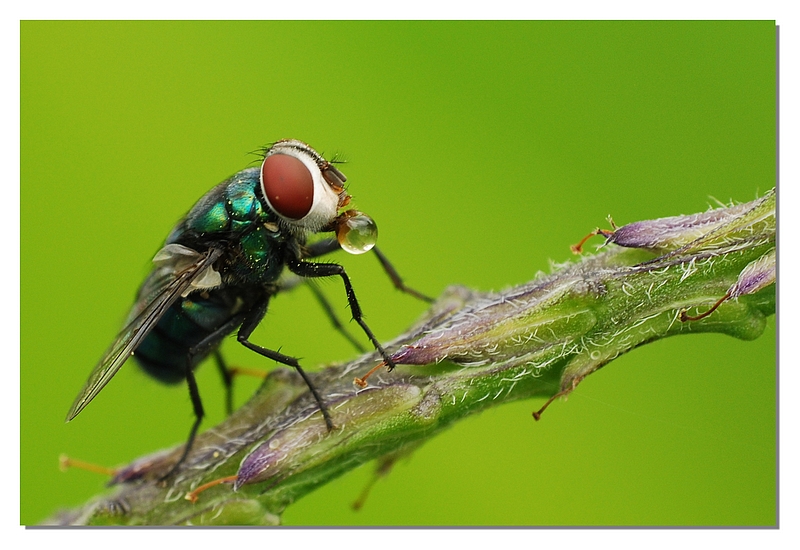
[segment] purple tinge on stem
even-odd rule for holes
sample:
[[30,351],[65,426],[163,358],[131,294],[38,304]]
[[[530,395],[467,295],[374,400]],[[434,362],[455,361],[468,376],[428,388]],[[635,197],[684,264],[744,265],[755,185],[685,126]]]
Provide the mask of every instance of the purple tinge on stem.
[[126,483],[154,475],[162,475],[172,467],[177,458],[174,450],[163,450],[138,459],[127,466],[118,470],[109,482],[109,485],[114,485],[122,483]]
[[776,257],[775,248],[768,253],[765,254],[745,267],[740,274],[736,283],[734,283],[729,291],[730,298],[735,298],[746,295],[753,294],[774,283],[776,279]]
[[312,422],[302,422],[297,425],[281,431],[256,447],[243,461],[237,473],[237,478],[234,484],[234,490],[238,490],[242,485],[264,481],[271,478],[279,473],[279,464],[288,459],[297,448],[305,446],[324,437],[327,431],[324,423],[315,418]]
[[[326,460],[326,456],[341,452],[348,444],[349,437],[361,426],[376,426],[398,414],[404,415],[421,400],[421,389],[414,384],[399,383],[377,389],[362,391],[352,394],[340,394],[335,400],[328,399],[327,403],[337,429],[330,433],[318,412],[291,425],[278,430],[253,449],[241,463],[234,486],[234,491],[246,484],[258,483],[269,480],[279,480],[288,473],[294,473]],[[310,454],[304,454],[307,449]]]
[[635,222],[616,229],[613,233],[608,236],[608,241],[623,247],[632,248],[657,249],[676,248],[688,243],[706,234],[711,230],[728,222],[754,206],[752,202],[727,208],[721,208],[698,214],[671,217]]
[[243,485],[260,481],[269,477],[268,475],[263,475],[270,467],[277,462],[281,453],[279,449],[270,449],[262,445],[257,448],[255,452],[251,453],[242,464],[237,474],[237,478],[234,484],[234,492]]
[[[402,347],[390,357],[395,364],[418,365],[425,365],[439,362],[445,359],[464,358],[478,360],[492,354],[517,332],[524,329],[517,326],[520,318],[530,314],[534,306],[554,291],[546,284],[537,284],[530,287],[523,292],[516,291],[516,296],[511,297],[500,294],[485,299],[455,314],[440,327],[424,335],[411,344]],[[503,326],[507,330],[498,330]]]
[[392,361],[396,364],[417,365],[424,365],[436,362],[441,359],[442,354],[440,349],[423,345],[421,346],[409,345],[403,347],[391,356]]
[[391,357],[395,364],[426,365],[447,360],[466,366],[477,366],[534,353],[582,334],[597,322],[594,315],[589,308],[561,307],[570,297],[596,295],[602,289],[589,287],[580,273],[558,276],[544,277],[521,287],[489,295],[454,314],[434,330],[428,331],[415,341],[397,350]]

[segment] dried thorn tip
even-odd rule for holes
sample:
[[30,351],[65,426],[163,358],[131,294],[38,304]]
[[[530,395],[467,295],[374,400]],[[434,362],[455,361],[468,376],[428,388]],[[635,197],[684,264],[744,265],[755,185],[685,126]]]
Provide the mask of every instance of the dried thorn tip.
[[59,456],[59,469],[63,472],[70,468],[76,468],[102,475],[113,476],[117,475],[117,469],[102,466],[71,458],[64,454]]
[[267,376],[267,372],[261,370],[243,367],[230,367],[228,370],[230,376],[245,375],[263,379]]
[[[583,245],[592,237],[596,235],[600,235],[608,239],[614,235],[614,231],[605,230],[603,229],[597,228],[591,232],[582,239],[577,244],[569,246],[573,254],[581,254],[583,251]],[[616,226],[614,226],[612,221],[612,225],[616,230]]]
[[202,485],[198,487],[194,490],[186,494],[184,498],[192,503],[196,503],[199,498],[199,493],[200,493],[210,488],[223,483],[232,483],[236,481],[238,475],[233,475],[217,479]]
[[687,310],[683,309],[680,311],[679,318],[681,322],[693,321],[697,321],[702,319],[708,316],[721,306],[724,302],[730,298],[730,291],[721,298],[709,309],[706,312],[693,316],[688,315]]
[[[370,376],[380,368],[387,365],[387,361],[383,361],[371,369],[364,377],[360,378],[356,377],[353,382],[361,388],[365,388],[367,385],[366,379]],[[393,363],[389,368],[390,372],[394,366]]]
[[532,413],[533,418],[537,421],[540,420],[543,413],[549,406],[553,401],[562,396],[567,394],[570,390],[566,390],[557,393],[547,400],[543,406],[539,410]]
[[576,244],[569,246],[573,254],[581,254],[583,251],[583,245],[593,236],[597,234],[598,228],[588,234],[583,238]]

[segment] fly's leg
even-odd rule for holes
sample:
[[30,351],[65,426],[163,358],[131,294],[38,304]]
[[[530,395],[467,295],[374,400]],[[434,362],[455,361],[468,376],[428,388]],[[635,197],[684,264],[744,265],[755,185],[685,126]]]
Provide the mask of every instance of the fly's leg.
[[194,357],[205,353],[210,348],[218,344],[223,337],[231,332],[243,322],[244,315],[237,315],[213,332],[188,351],[185,366],[185,376],[195,416],[195,420],[192,426],[181,457],[160,480],[164,480],[172,476],[184,462],[192,448],[198,429],[204,416],[204,411],[197,384],[193,373]]
[[378,341],[364,320],[361,308],[358,302],[349,278],[346,273],[344,267],[338,264],[305,262],[295,259],[289,259],[287,263],[290,270],[297,275],[308,278],[315,278],[337,276],[341,277],[344,285],[353,320],[359,324],[375,348],[380,354],[389,370],[392,370],[395,366],[392,360]]
[[[223,337],[239,327],[237,339],[246,347],[265,357],[295,368],[306,383],[318,404],[329,430],[333,430],[333,424],[329,413],[316,389],[298,363],[297,359],[262,347],[252,343],[248,339],[265,315],[267,310],[268,296],[261,299],[257,305],[246,313],[240,314],[232,318],[188,351],[185,369],[185,375],[195,415],[195,419],[181,457],[166,475],[162,476],[162,480],[171,477],[179,468],[186,459],[192,447],[201,422],[204,415],[204,411],[193,371],[194,357],[205,353],[212,347],[218,344]],[[224,366],[224,361],[218,364],[222,370]],[[229,370],[225,369],[227,376],[231,376]],[[217,351],[216,355],[219,362],[221,358]]]
[[373,247],[372,250],[375,254],[382,267],[391,280],[395,288],[403,292],[428,303],[433,303],[434,299],[425,295],[414,289],[405,285],[399,274],[387,258],[377,247]]
[[[430,303],[434,301],[434,299],[425,295],[418,291],[406,285],[394,267],[377,246],[372,248],[382,267],[391,280],[394,286],[399,290],[423,301]],[[315,258],[335,251],[342,248],[335,238],[318,241],[308,246],[304,258]]]
[[366,352],[365,348],[348,332],[337,316],[332,306],[320,289],[314,284],[309,282],[307,285],[329,318],[334,328],[360,352]]
[[296,276],[292,278],[282,278],[277,291],[282,292],[291,290],[300,284],[305,283],[310,290],[329,319],[334,329],[342,335],[347,341],[351,343],[356,350],[363,353],[365,349],[346,328],[339,318],[330,302],[318,286],[301,277]]
[[177,471],[186,459],[192,447],[200,424],[204,416],[204,411],[196,382],[191,366],[188,366],[185,374],[191,400],[195,416],[195,420],[192,426],[182,454],[179,459],[166,474],[161,477],[161,481],[168,479]]
[[329,430],[333,430],[334,426],[328,410],[316,388],[302,368],[296,358],[256,345],[249,341],[249,337],[261,321],[266,313],[268,304],[268,297],[266,297],[249,312],[243,321],[237,335],[238,341],[247,348],[265,357],[296,369],[305,382],[316,401],[324,418],[326,424]]
[[228,367],[219,349],[216,349],[213,353],[217,366],[221,376],[226,395],[226,415],[231,416],[233,409],[233,373]]

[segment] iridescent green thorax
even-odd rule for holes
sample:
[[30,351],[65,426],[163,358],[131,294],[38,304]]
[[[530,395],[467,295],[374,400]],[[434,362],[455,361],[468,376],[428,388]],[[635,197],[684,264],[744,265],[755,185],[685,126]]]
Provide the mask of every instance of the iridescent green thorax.
[[268,284],[274,282],[279,276],[283,266],[283,257],[286,238],[279,228],[277,215],[264,205],[257,192],[259,181],[259,168],[250,168],[239,172],[204,195],[173,230],[166,243],[178,243],[196,249],[205,247],[216,241],[226,241],[226,254],[221,272],[227,284]]
[[[186,232],[205,237],[213,237],[215,233],[242,233],[247,231],[251,226],[269,221],[276,216],[262,204],[256,193],[258,182],[258,168],[252,168],[241,171],[212,189],[199,200],[175,230],[182,234]],[[181,237],[174,232],[168,240]]]

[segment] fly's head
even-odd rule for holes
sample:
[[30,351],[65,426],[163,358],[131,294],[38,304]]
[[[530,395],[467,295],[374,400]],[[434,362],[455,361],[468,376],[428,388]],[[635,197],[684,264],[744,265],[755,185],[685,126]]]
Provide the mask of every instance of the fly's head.
[[366,252],[373,247],[377,238],[377,226],[369,216],[355,210],[340,211],[349,204],[351,198],[344,186],[347,178],[332,163],[326,160],[307,144],[298,140],[289,139],[276,142],[266,151],[260,172],[260,188],[269,208],[277,214],[283,226],[295,235],[318,232],[335,232],[338,240],[344,250],[356,254]]

